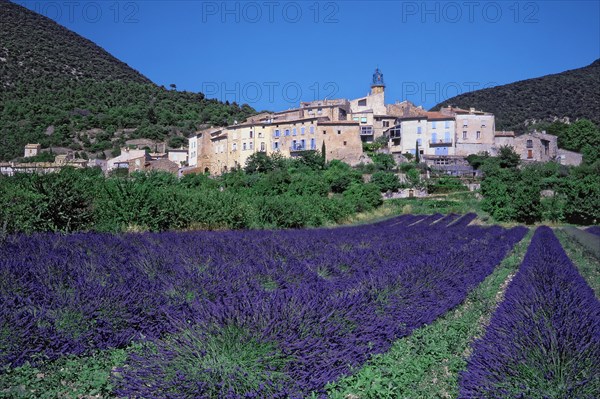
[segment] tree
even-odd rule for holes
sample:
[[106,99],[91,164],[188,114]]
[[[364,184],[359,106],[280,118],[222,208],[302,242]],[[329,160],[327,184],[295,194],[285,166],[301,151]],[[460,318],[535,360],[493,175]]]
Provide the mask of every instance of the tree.
[[489,157],[489,153],[485,152],[478,154],[470,154],[466,159],[470,166],[474,169],[478,169]]
[[172,90],[176,90],[177,87],[176,84],[172,83],[169,85]]
[[520,156],[516,152],[512,146],[504,145],[506,146],[501,146],[499,152],[498,156],[499,164],[501,168],[516,168],[520,163]]
[[397,191],[401,185],[397,175],[394,173],[382,171],[378,171],[373,174],[371,178],[371,183],[376,185],[379,188],[381,192],[393,191]]
[[323,159],[323,160],[324,165],[327,161],[326,160],[326,145],[324,140],[322,144],[321,152]]
[[390,170],[392,169],[397,165],[392,155],[390,154],[379,153],[375,153],[370,155],[370,157],[378,169],[385,170]]
[[419,142],[417,139],[416,143],[415,160],[415,161],[417,164],[420,163],[419,143]]
[[574,151],[580,151],[588,144],[596,147],[600,146],[600,129],[592,122],[586,119],[581,119],[569,125],[569,126],[564,133],[564,138],[560,144],[564,146],[563,148]]

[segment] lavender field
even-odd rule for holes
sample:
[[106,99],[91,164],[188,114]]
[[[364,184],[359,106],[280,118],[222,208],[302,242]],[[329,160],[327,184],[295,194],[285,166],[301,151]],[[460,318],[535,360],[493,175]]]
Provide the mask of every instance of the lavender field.
[[123,366],[111,375],[114,397],[166,398],[236,398],[325,396],[325,386],[364,364],[371,355],[386,352],[394,341],[431,322],[463,302],[468,293],[486,278],[527,231],[524,227],[511,228],[467,226],[474,216],[440,215],[424,216],[405,215],[372,225],[306,230],[155,233],[115,235],[95,234],[12,236],[0,248],[0,370],[55,360],[72,355],[84,355],[138,343],[136,350],[130,352]]
[[568,258],[552,230],[547,227],[540,227],[536,231],[520,270],[508,288],[505,298],[492,318],[486,334],[474,344],[474,354],[469,360],[468,370],[462,375],[460,398],[565,398],[594,399],[600,396],[600,304],[593,291]]

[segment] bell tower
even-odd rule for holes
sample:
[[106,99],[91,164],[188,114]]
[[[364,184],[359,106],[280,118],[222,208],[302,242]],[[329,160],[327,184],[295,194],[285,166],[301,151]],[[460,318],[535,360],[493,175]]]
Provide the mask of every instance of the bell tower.
[[379,68],[376,68],[372,78],[371,91],[371,95],[376,94],[383,93],[385,88],[384,80],[383,75],[380,70]]

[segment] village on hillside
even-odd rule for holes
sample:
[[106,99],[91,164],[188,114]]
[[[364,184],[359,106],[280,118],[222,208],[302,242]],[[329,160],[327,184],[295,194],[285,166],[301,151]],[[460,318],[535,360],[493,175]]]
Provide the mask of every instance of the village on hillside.
[[[352,100],[342,99],[327,99],[301,103],[298,108],[277,112],[264,112],[227,127],[212,127],[197,132],[188,139],[188,148],[171,149],[153,152],[147,151],[148,142],[134,143],[122,149],[119,156],[106,160],[90,160],[76,159],[72,153],[58,155],[54,162],[0,163],[0,174],[11,175],[18,172],[49,172],[68,166],[79,168],[88,167],[101,167],[105,174],[120,169],[127,173],[154,170],[165,171],[179,175],[191,173],[207,173],[217,175],[245,166],[249,157],[258,152],[293,157],[301,155],[307,151],[324,151],[327,160],[339,160],[354,166],[371,161],[364,151],[364,143],[378,142],[383,144],[378,151],[391,154],[398,163],[406,162],[416,156],[433,169],[441,170],[456,176],[472,176],[476,173],[466,160],[469,155],[486,153],[494,157],[502,146],[512,146],[524,162],[543,162],[554,161],[564,165],[579,165],[582,161],[582,154],[558,148],[556,136],[536,131],[518,136],[512,131],[495,131],[495,115],[481,110],[446,107],[435,112],[429,111],[408,101],[386,104],[384,79],[381,71],[377,68],[372,77],[370,92],[366,96]],[[24,158],[38,155],[41,150],[40,144],[29,144],[25,147]]]

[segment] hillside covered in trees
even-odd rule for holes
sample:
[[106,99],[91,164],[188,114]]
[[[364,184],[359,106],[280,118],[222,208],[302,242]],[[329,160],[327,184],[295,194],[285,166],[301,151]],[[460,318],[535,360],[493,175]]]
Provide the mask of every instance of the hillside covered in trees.
[[529,125],[541,122],[553,122],[557,120],[566,121],[573,121],[584,118],[593,121],[596,125],[600,125],[600,58],[588,66],[559,73],[466,93],[448,99],[432,108],[432,110],[438,110],[442,107],[450,105],[466,108],[472,107],[496,114],[496,130],[514,130],[519,133],[524,132]]
[[189,134],[203,124],[225,125],[254,114],[255,110],[246,104],[242,106],[206,99],[202,93],[180,92],[160,87],[92,42],[63,27],[50,19],[6,0],[0,0],[0,124],[0,160],[10,160],[22,154],[23,146],[29,142],[39,142],[46,148],[51,146],[66,147],[94,156],[103,157],[105,150],[116,149],[128,139],[143,138],[158,140]]

